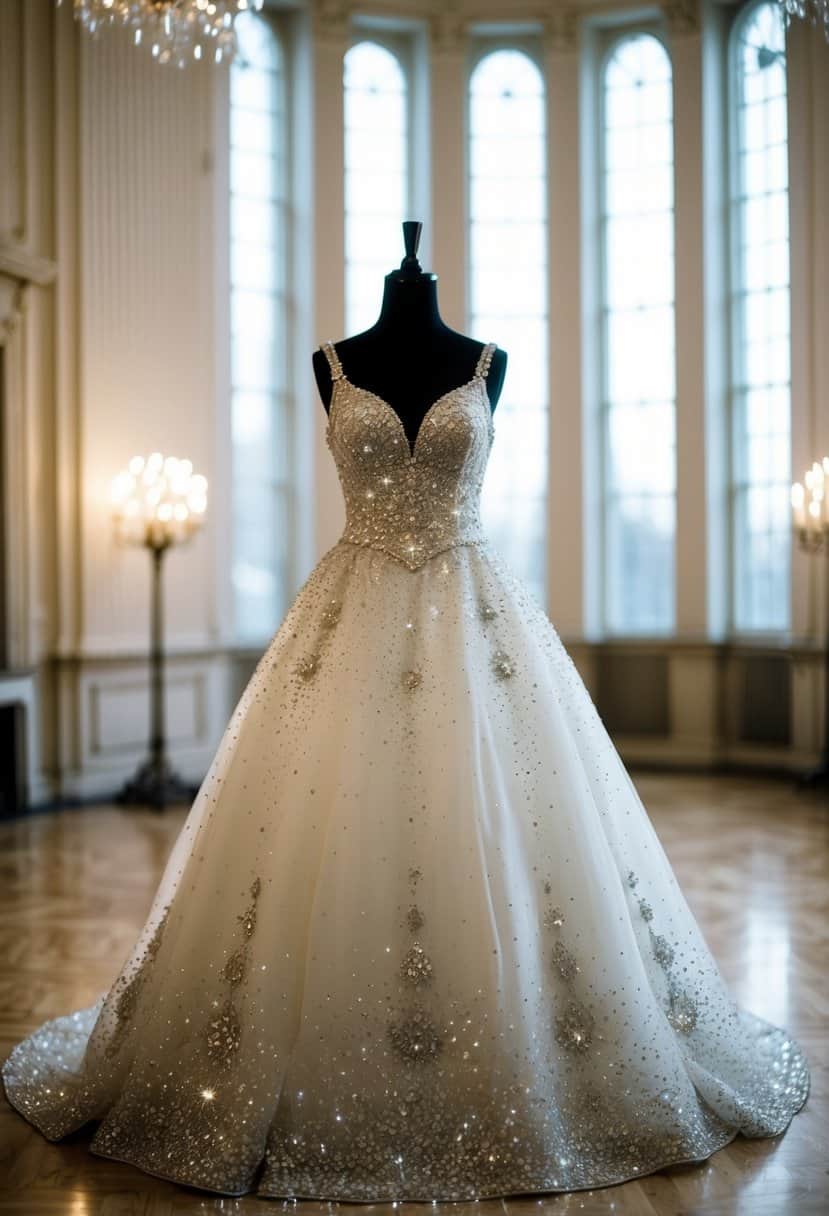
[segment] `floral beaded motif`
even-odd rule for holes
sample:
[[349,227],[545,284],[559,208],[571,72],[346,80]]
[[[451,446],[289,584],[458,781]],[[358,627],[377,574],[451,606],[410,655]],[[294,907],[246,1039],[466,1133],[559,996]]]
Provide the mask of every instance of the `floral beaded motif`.
[[326,629],[332,629],[338,622],[340,617],[341,605],[338,600],[332,599],[327,603],[326,607],[322,610],[320,619],[322,626]]
[[[397,1013],[387,1026],[388,1039],[398,1056],[407,1063],[422,1063],[434,1059],[443,1049],[444,1038],[437,1025],[428,1011],[419,1001],[415,1001],[402,1013]],[[419,989],[431,984],[433,976],[432,962],[422,944],[415,939],[404,954],[399,967],[399,976],[406,985]],[[406,924],[410,932],[415,933],[424,925],[425,919],[418,906],[412,902],[406,915]],[[413,897],[422,873],[419,867],[410,867],[408,873],[410,891]]]
[[442,1049],[443,1043],[441,1035],[428,1013],[421,1006],[416,1006],[400,1021],[391,1023],[389,1027],[389,1037],[393,1046],[402,1058],[413,1063],[424,1063],[435,1059]]
[[498,649],[493,653],[492,660],[492,667],[495,674],[499,679],[506,679],[512,677],[515,672],[515,664],[508,654],[503,649]]
[[[664,935],[656,933],[652,926],[654,915],[653,909],[646,899],[639,897],[637,901],[640,915],[648,928],[652,952],[656,961],[665,973],[667,984],[667,997],[663,1003],[666,1018],[674,1030],[683,1034],[688,1034],[696,1028],[699,1011],[698,1003],[677,978],[674,968],[676,957],[676,950]],[[631,869],[627,877],[627,884],[634,893],[640,880]]]
[[319,667],[319,656],[316,654],[310,654],[302,657],[298,662],[295,669],[300,678],[306,681],[311,680],[316,674]]
[[[593,1042],[594,1019],[588,1008],[573,995],[573,984],[580,970],[576,957],[561,940],[557,940],[551,952],[550,960],[553,970],[567,987],[569,995],[565,997],[554,1018],[555,1037],[558,1044],[569,1051],[579,1053],[587,1050]],[[566,921],[560,906],[547,905],[543,915],[544,927],[557,932]],[[551,895],[552,883],[546,878],[543,883],[544,895]]]
[[116,1054],[121,1046],[136,1009],[140,993],[147,977],[149,967],[155,960],[161,945],[171,906],[167,905],[141,957],[137,968],[129,980],[121,976],[112,989],[116,995],[115,1006],[117,1022],[114,1032],[105,1049],[105,1054],[109,1059]]
[[589,1048],[593,1040],[594,1020],[591,1014],[582,1003],[576,1000],[569,1000],[563,1010],[555,1019],[555,1031],[556,1041],[568,1050],[581,1053]]
[[561,977],[566,981],[571,980],[580,970],[575,958],[562,942],[557,942],[552,951],[552,961],[553,965]]
[[415,941],[406,953],[401,964],[400,972],[404,980],[416,986],[428,983],[432,980],[432,963],[421,944]]
[[259,896],[261,892],[261,880],[256,876],[249,890],[250,901],[244,911],[236,917],[244,940],[230,954],[221,969],[220,976],[229,986],[230,991],[223,1001],[215,1000],[213,1005],[218,1011],[210,1018],[205,1033],[207,1054],[213,1062],[225,1067],[229,1066],[242,1042],[242,1024],[235,997],[236,990],[245,980],[249,965],[249,944],[256,928]]
[[480,514],[480,495],[494,433],[486,380],[495,344],[484,345],[471,379],[439,397],[425,412],[412,451],[399,415],[381,396],[352,383],[345,374],[334,342],[326,341],[321,345],[330,366],[333,385],[325,438],[336,461],[346,507],[346,524],[340,541],[380,550],[414,570],[439,553],[461,545],[487,545]]

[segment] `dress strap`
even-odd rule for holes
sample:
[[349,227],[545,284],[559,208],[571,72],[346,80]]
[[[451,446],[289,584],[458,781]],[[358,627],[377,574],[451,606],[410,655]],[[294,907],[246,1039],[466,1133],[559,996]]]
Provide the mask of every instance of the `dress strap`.
[[343,377],[343,369],[333,341],[327,340],[321,344],[321,348],[325,354],[331,370],[332,381]]
[[485,379],[489,369],[493,353],[497,347],[497,343],[491,342],[485,345],[481,351],[475,371],[475,376]]

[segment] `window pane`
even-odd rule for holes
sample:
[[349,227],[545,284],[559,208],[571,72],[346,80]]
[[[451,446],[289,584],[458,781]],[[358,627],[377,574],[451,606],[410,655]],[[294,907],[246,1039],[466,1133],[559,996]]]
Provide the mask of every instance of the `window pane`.
[[785,36],[780,6],[766,2],[750,7],[735,27],[732,48],[732,100],[736,107],[732,209],[732,240],[735,251],[733,290],[732,450],[733,624],[736,631],[785,630],[789,624],[790,344],[790,328]]
[[402,222],[407,217],[409,144],[407,82],[396,55],[374,41],[362,41],[349,48],[344,63],[345,248],[346,252],[346,329],[350,334],[366,329],[374,323],[381,307],[383,279],[390,267],[400,264],[402,256]]
[[633,34],[619,42],[610,55],[603,76],[602,186],[603,276],[603,442],[604,622],[609,633],[668,633],[674,626],[675,458],[675,346],[672,81],[670,61],[661,42],[651,35]]
[[508,378],[494,418],[496,434],[482,493],[482,518],[493,543],[509,557],[511,567],[529,585],[541,604],[545,603],[545,524],[547,481],[547,355],[545,103],[544,81],[534,61],[524,52],[505,49],[489,52],[477,65],[470,78],[469,208],[470,328],[481,341],[495,341],[510,354]]
[[283,48],[275,30],[266,18],[248,12],[236,18],[240,52],[230,68],[230,273],[232,488],[232,579],[236,636],[258,644],[272,633],[286,610],[290,561],[291,462],[287,457],[292,407],[289,390],[286,325],[288,160]]

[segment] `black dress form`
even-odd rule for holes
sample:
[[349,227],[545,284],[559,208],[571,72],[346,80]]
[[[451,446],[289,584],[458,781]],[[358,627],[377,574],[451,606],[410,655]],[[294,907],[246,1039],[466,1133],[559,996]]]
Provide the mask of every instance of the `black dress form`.
[[[335,344],[345,374],[351,382],[380,396],[399,416],[410,445],[414,444],[421,424],[432,402],[471,379],[484,344],[448,327],[440,316],[437,301],[437,275],[422,271],[415,254],[422,224],[408,220],[403,224],[407,255],[398,269],[386,275],[380,315],[373,327]],[[488,395],[493,412],[503,386],[507,360],[506,352],[495,348],[486,381]],[[330,407],[332,391],[331,369],[324,352],[317,348],[312,358],[318,388],[326,410]]]

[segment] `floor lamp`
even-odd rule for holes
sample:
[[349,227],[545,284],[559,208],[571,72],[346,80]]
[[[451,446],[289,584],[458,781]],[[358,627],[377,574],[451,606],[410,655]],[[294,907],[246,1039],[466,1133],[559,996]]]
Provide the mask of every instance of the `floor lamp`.
[[152,572],[150,638],[150,736],[148,756],[117,796],[119,803],[147,805],[160,810],[171,803],[191,800],[199,789],[178,778],[170,763],[166,743],[165,718],[162,573],[165,555],[173,546],[185,543],[202,527],[207,505],[207,483],[204,477],[193,473],[192,462],[154,452],[147,459],[136,455],[113,481],[112,490],[116,536],[120,543],[142,546],[150,553]]
[[824,457],[822,463],[814,463],[802,482],[794,483],[791,494],[794,530],[801,550],[813,556],[823,558],[826,563],[826,584],[825,589],[827,620],[825,643],[824,674],[824,734],[822,758],[818,768],[804,775],[802,784],[812,786],[826,784],[829,779],[829,502],[826,497],[829,490],[829,457]]

